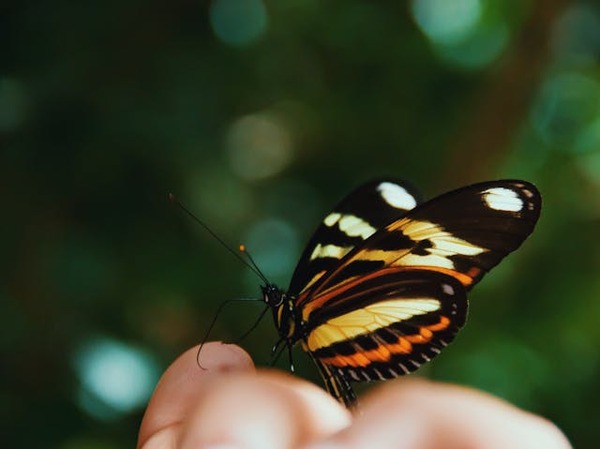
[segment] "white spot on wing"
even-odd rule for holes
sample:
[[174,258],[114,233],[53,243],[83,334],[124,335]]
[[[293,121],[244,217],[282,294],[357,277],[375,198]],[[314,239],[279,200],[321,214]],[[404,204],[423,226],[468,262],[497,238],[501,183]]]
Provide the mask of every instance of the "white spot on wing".
[[379,380],[383,380],[387,379],[383,375],[379,370],[375,368],[374,370],[374,374],[375,373]]
[[404,373],[405,374],[409,374],[410,371],[406,368],[406,366],[400,363],[398,363],[398,367],[400,367],[400,368]]
[[367,222],[359,217],[351,214],[341,214],[337,212],[333,212],[327,215],[323,221],[324,225],[331,227],[337,224],[340,230],[350,237],[355,237],[359,236],[364,239],[369,237],[378,230],[373,227]]
[[507,188],[499,187],[487,189],[483,193],[483,199],[488,207],[495,210],[510,212],[518,212],[522,210],[524,205],[523,201],[515,191]]
[[448,295],[454,295],[455,293],[454,289],[451,285],[447,284],[443,283],[445,284],[442,284],[442,291]]
[[356,381],[360,381],[361,379],[354,370],[350,370],[348,371],[351,377]]
[[410,194],[402,186],[388,182],[383,182],[378,185],[377,190],[386,202],[386,203],[395,208],[408,210],[413,209],[416,205],[415,198]]
[[340,230],[350,237],[356,237],[360,236],[361,238],[366,239],[376,232],[376,228],[372,227],[369,223],[358,217],[353,215],[344,215],[339,219],[338,224]]
[[352,248],[352,246],[343,247],[331,244],[323,245],[317,244],[314,249],[310,257],[310,261],[319,258],[333,258],[340,259],[348,253]]
[[328,216],[327,215],[323,221],[326,226],[330,227],[334,225],[341,218],[341,214],[340,213],[332,212]]
[[528,189],[523,189],[521,190],[524,194],[524,195],[528,197],[528,198],[532,198],[534,195],[532,191]]

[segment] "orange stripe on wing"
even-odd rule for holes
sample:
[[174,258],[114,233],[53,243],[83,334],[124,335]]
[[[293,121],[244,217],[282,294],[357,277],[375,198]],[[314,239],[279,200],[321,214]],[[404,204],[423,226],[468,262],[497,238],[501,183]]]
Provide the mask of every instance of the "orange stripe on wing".
[[308,300],[308,302],[302,311],[303,319],[308,321],[311,312],[323,306],[333,298],[342,294],[349,289],[359,284],[367,281],[373,278],[384,276],[389,273],[399,271],[398,268],[384,268],[362,276],[356,276],[341,284],[337,284],[323,293],[318,295],[309,301],[310,291],[300,295],[295,303],[300,304]]
[[370,279],[380,277],[392,272],[403,271],[403,272],[412,271],[429,271],[444,274],[452,277],[458,280],[463,286],[468,287],[472,285],[476,276],[480,274],[482,270],[476,267],[472,267],[466,274],[458,271],[442,267],[428,266],[401,266],[381,269],[365,275],[353,277],[343,284],[338,284],[309,300],[311,293],[309,290],[300,295],[296,301],[296,304],[301,304],[307,302],[306,306],[302,309],[302,317],[307,322],[312,311],[322,307],[333,298],[342,294],[349,289]]
[[324,358],[319,359],[322,363],[338,367],[366,367],[373,362],[389,362],[394,354],[410,354],[413,349],[413,344],[424,344],[429,342],[433,337],[435,332],[447,329],[451,322],[449,318],[441,316],[439,322],[433,325],[419,327],[419,334],[401,336],[396,343],[392,343],[380,344],[377,348],[367,351],[357,351],[356,353],[348,355],[336,355],[332,357]]
[[425,271],[432,271],[448,275],[458,280],[463,286],[467,287],[473,284],[474,278],[480,274],[482,270],[476,267],[471,267],[466,274],[455,270],[443,267],[433,266],[412,266],[410,267],[403,267],[403,269],[407,271],[413,269],[417,269]]

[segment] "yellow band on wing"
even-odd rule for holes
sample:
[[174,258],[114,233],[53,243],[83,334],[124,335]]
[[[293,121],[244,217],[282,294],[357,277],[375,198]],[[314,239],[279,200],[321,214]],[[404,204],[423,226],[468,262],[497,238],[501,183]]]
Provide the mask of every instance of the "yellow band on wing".
[[362,334],[366,334],[388,326],[394,323],[408,320],[415,316],[422,315],[438,310],[442,307],[438,298],[405,298],[401,299],[392,299],[378,302],[331,319],[317,327],[309,335],[307,340],[308,350],[313,351],[340,342],[348,340]]

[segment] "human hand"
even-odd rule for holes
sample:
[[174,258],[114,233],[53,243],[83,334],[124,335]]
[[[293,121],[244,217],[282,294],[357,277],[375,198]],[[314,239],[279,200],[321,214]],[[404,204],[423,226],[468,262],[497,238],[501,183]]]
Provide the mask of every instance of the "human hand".
[[294,448],[329,449],[359,448],[396,449],[497,449],[570,449],[570,444],[558,428],[545,419],[521,410],[495,397],[472,389],[411,378],[406,378],[387,382],[360,399],[361,414],[352,415],[324,391],[314,385],[285,373],[274,370],[256,370],[249,356],[240,347],[213,342],[205,344],[202,351],[202,363],[206,370],[200,369],[196,362],[197,347],[187,351],[170,366],[161,379],[148,406],[139,432],[138,449],[290,449]]

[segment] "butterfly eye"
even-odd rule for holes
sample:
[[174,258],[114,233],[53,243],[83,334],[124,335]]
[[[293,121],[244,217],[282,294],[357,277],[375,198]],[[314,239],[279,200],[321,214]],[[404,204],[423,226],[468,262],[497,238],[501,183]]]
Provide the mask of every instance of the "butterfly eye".
[[271,307],[274,308],[280,307],[285,298],[285,294],[276,286],[272,284],[268,284],[261,287],[263,295],[263,298],[266,304]]

